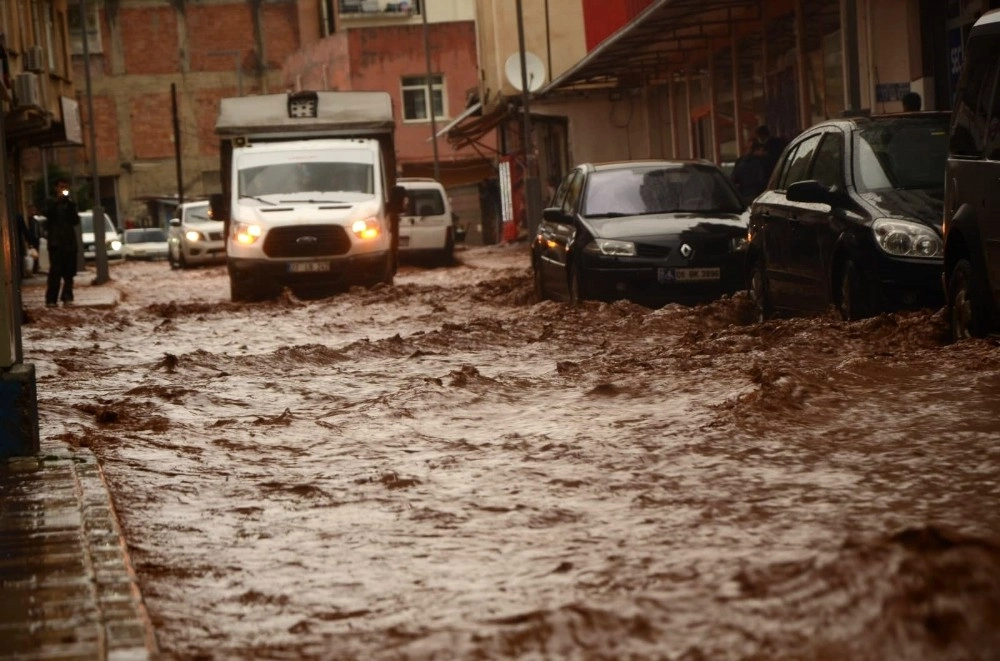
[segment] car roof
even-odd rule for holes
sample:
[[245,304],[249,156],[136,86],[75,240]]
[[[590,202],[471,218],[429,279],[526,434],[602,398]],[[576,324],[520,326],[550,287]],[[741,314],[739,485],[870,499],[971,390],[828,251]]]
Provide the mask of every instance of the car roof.
[[612,161],[588,163],[581,164],[580,167],[593,171],[602,171],[631,168],[636,167],[654,167],[687,166],[691,165],[696,166],[705,166],[717,169],[718,166],[710,161],[703,159],[644,159],[642,160],[634,160]]
[[849,117],[833,118],[816,123],[807,130],[811,130],[824,127],[837,126],[847,129],[864,127],[870,125],[876,125],[883,122],[911,119],[939,119],[949,123],[951,115],[950,111],[918,111],[914,112],[887,113],[875,115],[858,115]]
[[985,13],[976,20],[969,34],[969,38],[977,37],[986,34],[995,34],[1000,33],[1000,9],[992,9]]

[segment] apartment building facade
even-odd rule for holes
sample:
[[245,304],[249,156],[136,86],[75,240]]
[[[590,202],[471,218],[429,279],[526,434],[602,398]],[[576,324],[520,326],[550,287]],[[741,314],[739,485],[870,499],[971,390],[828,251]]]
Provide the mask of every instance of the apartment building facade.
[[[400,162],[413,174],[433,173],[433,148],[425,89],[420,84],[426,77],[420,4],[341,0],[215,0],[200,2],[177,0],[89,0],[84,22],[78,0],[62,0],[67,16],[67,51],[71,58],[66,80],[75,82],[85,145],[41,145],[20,155],[27,187],[42,179],[43,169],[54,166],[78,179],[89,176],[89,103],[93,104],[101,203],[118,225],[164,225],[178,200],[204,198],[220,189],[218,143],[213,130],[220,97],[281,92],[313,86],[317,89],[386,89],[394,94],[398,116]],[[441,124],[463,107],[467,91],[476,87],[474,16],[471,0],[428,0],[428,13],[432,66],[432,100]],[[445,174],[455,164],[465,167],[442,139],[441,166]],[[85,63],[91,71],[91,99],[84,98]],[[89,61],[84,63],[83,38],[88,39]]]
[[[923,97],[923,108],[948,110],[960,68],[965,35],[978,14],[1000,4],[995,0],[763,0],[754,4],[735,0],[705,0],[695,3],[672,0],[627,0],[611,3],[595,0],[521,0],[526,51],[544,63],[544,83],[530,94],[534,147],[540,176],[561,175],[569,162],[657,157],[705,158],[722,163],[735,160],[745,149],[755,125],[768,124],[774,133],[790,137],[816,122],[848,112],[899,112],[903,93],[916,90]],[[496,128],[507,153],[521,151],[521,120],[509,107],[520,103],[521,94],[512,84],[505,62],[519,50],[517,18],[506,0],[476,0],[480,45],[480,84],[484,115],[495,117],[487,122],[471,118],[451,129],[448,139],[460,145]],[[552,145],[565,145],[565,151],[553,151]]]

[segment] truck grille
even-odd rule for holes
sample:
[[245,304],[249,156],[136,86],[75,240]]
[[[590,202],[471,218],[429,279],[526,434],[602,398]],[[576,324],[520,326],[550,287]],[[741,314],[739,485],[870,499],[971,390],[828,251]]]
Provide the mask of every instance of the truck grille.
[[267,234],[263,248],[265,255],[272,258],[311,257],[319,257],[345,254],[350,250],[351,242],[344,228],[336,225],[305,225],[273,228]]

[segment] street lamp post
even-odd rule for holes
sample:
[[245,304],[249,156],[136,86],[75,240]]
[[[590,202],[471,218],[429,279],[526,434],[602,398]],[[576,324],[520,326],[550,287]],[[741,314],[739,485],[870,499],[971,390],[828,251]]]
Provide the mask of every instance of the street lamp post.
[[86,94],[89,122],[89,132],[91,171],[93,194],[92,216],[94,236],[96,273],[93,284],[98,285],[106,283],[110,280],[105,239],[104,211],[101,203],[97,156],[95,118],[93,107],[93,98],[90,67],[89,46],[87,0],[80,0],[81,26],[83,26],[83,48]]

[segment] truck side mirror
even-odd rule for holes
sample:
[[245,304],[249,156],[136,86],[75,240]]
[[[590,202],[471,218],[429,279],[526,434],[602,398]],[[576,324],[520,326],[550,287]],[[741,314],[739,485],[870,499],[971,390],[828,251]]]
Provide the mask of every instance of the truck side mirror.
[[390,211],[397,214],[401,214],[404,212],[403,203],[406,196],[406,189],[402,186],[397,185],[392,188],[389,203]]

